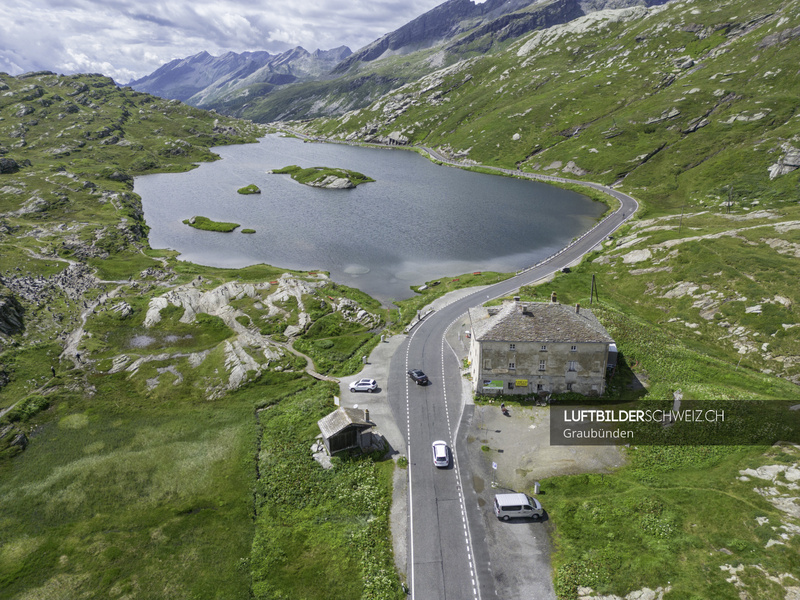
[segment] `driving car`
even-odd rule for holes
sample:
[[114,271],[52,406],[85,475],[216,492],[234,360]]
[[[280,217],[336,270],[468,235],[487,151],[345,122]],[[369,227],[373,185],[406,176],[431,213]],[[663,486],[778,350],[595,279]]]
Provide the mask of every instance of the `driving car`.
[[433,462],[436,467],[448,467],[450,462],[450,451],[445,441],[438,440],[433,442],[432,446]]
[[408,371],[409,378],[410,376],[413,381],[415,381],[417,385],[427,385],[429,382],[428,378],[422,370],[418,369],[412,369]]
[[357,381],[350,383],[349,388],[351,392],[363,391],[370,392],[374,392],[377,388],[377,383],[375,379],[364,378]]

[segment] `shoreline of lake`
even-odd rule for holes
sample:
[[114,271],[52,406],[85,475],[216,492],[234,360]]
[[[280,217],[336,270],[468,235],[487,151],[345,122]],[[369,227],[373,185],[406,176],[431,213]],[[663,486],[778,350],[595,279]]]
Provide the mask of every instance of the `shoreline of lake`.
[[[348,145],[304,143],[300,140],[271,134],[254,144],[218,147],[213,149],[223,159],[184,173],[137,176],[134,190],[141,196],[152,247],[178,250],[181,259],[205,265],[234,268],[263,263],[289,269],[328,271],[334,281],[357,288],[382,301],[413,297],[410,287],[433,279],[477,271],[513,272],[532,265],[555,252],[595,224],[606,208],[582,195],[545,184],[442,167],[415,152],[386,153]],[[269,169],[283,167],[288,161],[304,166],[321,164],[373,174],[378,181],[353,189],[333,203],[322,198],[327,192],[268,174]],[[188,228],[180,222],[199,213],[214,220],[238,222],[258,233],[233,237]],[[257,185],[263,193],[245,199],[236,192],[245,182]]]

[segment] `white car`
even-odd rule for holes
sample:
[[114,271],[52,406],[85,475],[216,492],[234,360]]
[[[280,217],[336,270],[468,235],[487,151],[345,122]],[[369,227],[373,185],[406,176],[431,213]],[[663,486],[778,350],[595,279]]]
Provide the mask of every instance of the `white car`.
[[374,392],[377,388],[377,382],[373,379],[366,378],[350,383],[349,388],[351,392],[363,391],[370,392]]
[[446,442],[440,440],[438,441],[434,441],[432,445],[433,463],[436,467],[448,467],[450,463],[450,452]]

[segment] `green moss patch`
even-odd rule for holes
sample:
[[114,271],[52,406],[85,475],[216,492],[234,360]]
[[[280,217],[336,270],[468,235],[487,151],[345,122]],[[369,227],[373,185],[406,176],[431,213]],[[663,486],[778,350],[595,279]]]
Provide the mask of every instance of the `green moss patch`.
[[254,184],[250,184],[246,186],[238,189],[238,193],[244,195],[261,194],[261,190]]

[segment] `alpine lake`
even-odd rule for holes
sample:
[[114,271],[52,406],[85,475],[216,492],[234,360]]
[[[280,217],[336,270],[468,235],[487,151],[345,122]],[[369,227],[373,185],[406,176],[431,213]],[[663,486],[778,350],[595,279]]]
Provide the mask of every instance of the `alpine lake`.
[[[445,277],[480,271],[512,272],[531,266],[562,248],[593,225],[607,207],[577,193],[541,183],[507,177],[482,174],[435,164],[414,152],[324,143],[305,143],[299,139],[272,134],[253,144],[217,147],[212,150],[222,158],[185,173],[148,175],[135,178],[135,190],[142,198],[151,247],[178,250],[181,259],[208,266],[236,268],[263,263],[286,269],[328,271],[333,281],[359,289],[384,302],[412,297],[410,286]],[[288,176],[268,173],[290,165],[331,167],[357,171],[376,180],[353,189],[321,189],[297,183]],[[241,224],[232,234],[198,230],[182,222],[194,216]],[[239,195],[238,190],[252,183],[259,187],[261,194]],[[241,235],[241,229],[255,229],[255,234]]]

